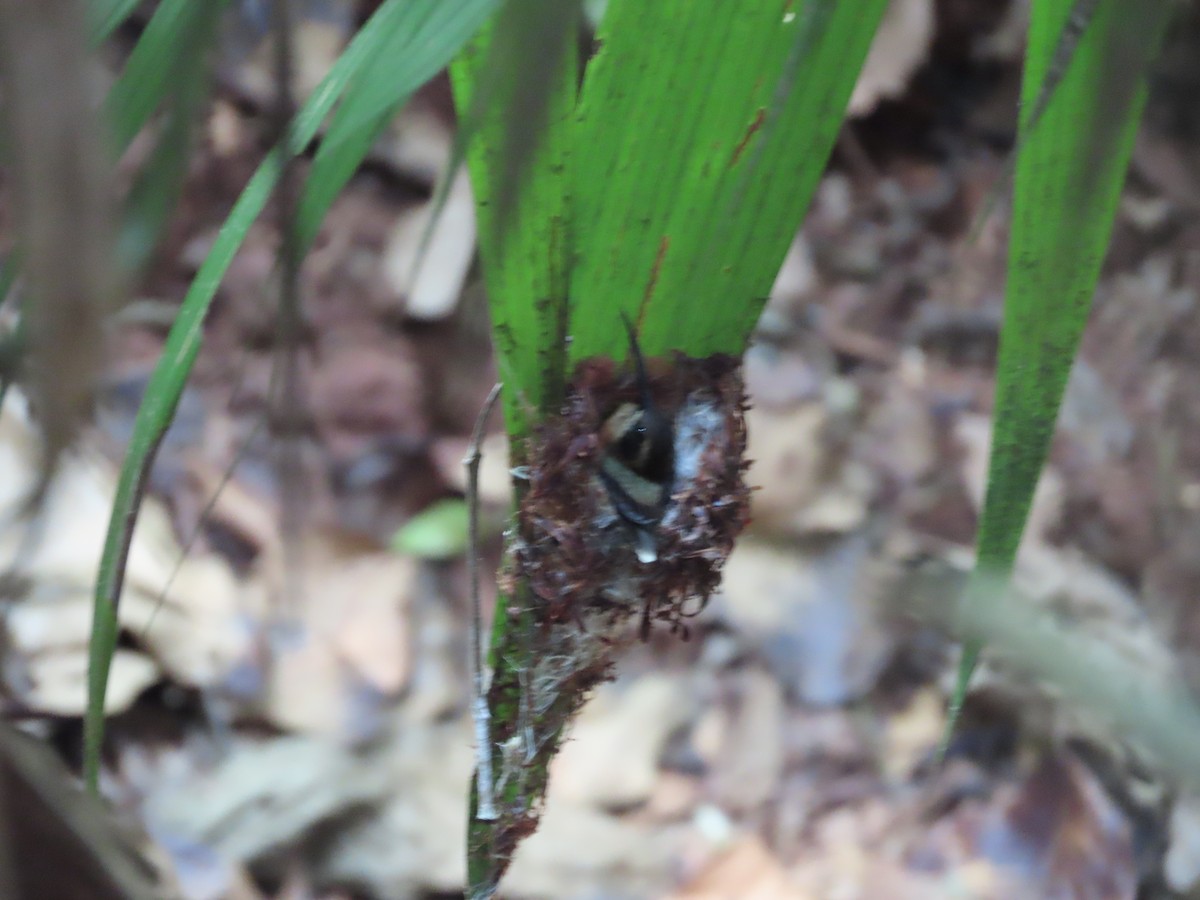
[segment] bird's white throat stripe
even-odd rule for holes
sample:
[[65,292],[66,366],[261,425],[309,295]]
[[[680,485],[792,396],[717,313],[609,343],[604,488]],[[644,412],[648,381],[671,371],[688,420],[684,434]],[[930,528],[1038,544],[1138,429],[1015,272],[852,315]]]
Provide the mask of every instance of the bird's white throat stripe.
[[604,472],[628,499],[638,506],[653,510],[660,505],[663,493],[663,485],[647,479],[632,471],[618,460],[610,456],[606,456],[601,463]]

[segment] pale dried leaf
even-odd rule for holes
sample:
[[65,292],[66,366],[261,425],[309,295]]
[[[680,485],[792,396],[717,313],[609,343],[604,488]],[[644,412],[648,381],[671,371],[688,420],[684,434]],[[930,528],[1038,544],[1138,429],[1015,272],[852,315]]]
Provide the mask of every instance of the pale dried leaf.
[[688,679],[664,674],[648,674],[625,686],[605,684],[584,707],[572,727],[571,737],[552,764],[551,792],[567,802],[604,808],[630,807],[645,802],[652,792],[658,777],[658,762],[668,738],[693,715],[695,704]]
[[920,690],[914,694],[905,708],[887,720],[881,759],[884,774],[895,781],[911,777],[919,764],[930,756],[945,731],[945,700],[940,690],[931,687]]
[[394,295],[404,298],[404,311],[409,317],[423,321],[439,320],[451,314],[457,306],[474,253],[476,233],[473,202],[468,173],[464,169],[455,176],[426,246],[422,249],[422,242],[436,209],[431,202],[407,211],[398,219],[384,252],[383,273]]
[[[30,708],[56,715],[80,716],[86,705],[87,693],[87,662],[86,647],[77,650],[47,651],[28,657],[24,662],[26,689],[15,691],[16,695]],[[105,700],[105,713],[114,714],[127,710],[144,690],[159,680],[160,675],[157,665],[143,654],[119,648],[113,656]]]
[[907,87],[912,76],[927,58],[934,34],[935,12],[932,0],[892,0],[876,34],[850,100],[848,114],[855,118],[867,115],[883,100],[900,96]]
[[691,879],[686,887],[669,895],[669,900],[727,900],[735,897],[741,900],[809,900],[815,896],[804,891],[792,883],[778,859],[771,854],[759,837],[746,836],[712,859],[698,875]]
[[726,810],[734,812],[751,812],[762,807],[771,797],[777,795],[784,771],[783,727],[786,710],[782,688],[777,680],[763,671],[752,669],[742,674],[736,684],[736,696],[725,722],[723,746],[715,764],[712,788],[715,800]]

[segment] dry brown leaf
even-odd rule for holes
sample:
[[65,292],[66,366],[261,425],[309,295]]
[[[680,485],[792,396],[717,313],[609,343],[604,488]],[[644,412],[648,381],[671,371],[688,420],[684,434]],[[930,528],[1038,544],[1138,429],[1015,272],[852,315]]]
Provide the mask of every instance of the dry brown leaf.
[[751,812],[761,807],[778,792],[785,764],[782,730],[786,711],[782,688],[775,678],[760,670],[750,669],[737,678],[735,699],[724,729],[724,741],[712,774],[712,788],[715,800],[724,810],[732,812]]
[[898,485],[901,490],[910,489],[945,462],[938,456],[937,431],[930,408],[931,404],[919,382],[922,378],[919,365],[901,366],[899,376],[888,380],[881,400],[872,407],[868,415],[863,437],[873,467],[886,476],[886,482]]
[[557,800],[551,789],[540,829],[522,844],[505,879],[504,888],[513,895],[550,900],[574,896],[662,897],[674,879],[689,828],[683,825],[643,825],[564,800]]
[[[25,690],[18,689],[13,692],[29,708],[53,714],[68,716],[80,715],[86,706],[87,692],[87,663],[86,646],[65,650],[39,652],[23,660]],[[153,661],[140,653],[118,648],[112,659],[105,701],[105,712],[110,715],[128,709],[144,690],[159,680],[159,670]]]
[[[234,478],[229,478],[225,466],[214,465],[212,459],[224,459],[236,453],[238,440],[232,420],[224,416],[209,417],[205,442],[210,444],[206,458],[195,459],[189,467],[189,473],[194,482],[195,493],[207,503],[211,502],[211,519],[259,550],[278,544],[280,539],[278,513],[275,505]],[[219,448],[211,446],[215,435],[221,435]]]
[[757,836],[746,836],[710,861],[703,871],[689,881],[686,887],[669,895],[669,900],[809,900],[816,897],[804,891],[791,882],[784,868]]
[[362,327],[346,327],[324,341],[320,361],[313,374],[310,408],[328,453],[339,461],[351,461],[376,448],[382,435],[401,446],[418,446],[429,437],[431,427],[424,401],[425,379],[413,341],[401,335],[382,335]]
[[569,738],[552,764],[550,791],[567,802],[604,808],[622,808],[644,803],[650,796],[659,777],[658,762],[667,741],[673,732],[689,720],[695,709],[690,679],[663,674],[649,674],[627,684],[607,684],[601,687],[583,709],[572,726]]
[[826,431],[830,418],[827,409],[819,403],[810,403],[785,411],[752,407],[747,415],[749,442],[747,457],[753,461],[746,480],[758,488],[752,499],[753,524],[756,529],[802,535],[814,533],[843,533],[859,526],[865,518],[874,486],[872,474],[854,461],[830,456]]
[[810,595],[814,590],[812,570],[808,560],[798,551],[790,551],[746,538],[737,544],[724,570],[723,593],[730,617],[740,629],[755,632],[772,632],[783,627],[794,597]]
[[[27,546],[20,528],[0,531],[0,566],[13,567],[28,584],[9,607],[4,626],[19,657],[12,662],[18,671],[24,668],[28,685],[17,693],[32,705],[66,715],[79,714],[84,706],[84,681],[95,575],[109,519],[116,478],[113,465],[86,446],[64,459],[42,514],[40,539]],[[126,708],[157,677],[160,665],[185,685],[208,686],[219,679],[243,656],[248,639],[238,587],[228,564],[214,557],[183,560],[165,508],[156,498],[146,498],[133,536],[120,612],[121,625],[136,639],[143,639],[155,661],[127,649],[117,653],[105,708],[112,713]],[[0,510],[13,511],[37,476],[36,438],[19,391],[13,389],[0,416]]]
[[681,820],[693,812],[702,796],[703,786],[698,778],[672,771],[663,771],[659,774],[652,793],[646,803],[644,810],[647,819],[654,821],[674,821]]
[[824,470],[828,464],[824,451],[824,430],[828,421],[828,412],[819,403],[810,403],[784,412],[752,407],[747,414],[748,442],[747,457],[753,461],[746,479],[750,484],[763,489],[755,492],[752,501],[752,513],[755,527],[791,530],[796,517],[816,499],[824,484]]
[[309,632],[296,628],[292,634],[282,635],[274,642],[264,706],[264,713],[281,729],[325,735],[342,735],[346,728],[347,687],[344,671],[330,643]]
[[743,539],[735,549],[725,569],[723,591],[726,616],[757,648],[789,691],[812,704],[827,705],[842,703],[869,690],[889,658],[897,636],[888,630],[864,592],[871,569],[866,565],[868,546],[860,536],[829,544],[815,556]]
[[911,776],[919,763],[928,757],[943,735],[945,727],[945,702],[941,691],[934,687],[927,687],[915,693],[906,707],[887,721],[881,760],[885,776],[895,780],[906,779]]
[[[108,523],[116,481],[114,467],[93,450],[84,446],[65,461],[51,488],[38,524],[42,539],[28,547],[24,529],[11,527],[0,530],[0,568],[15,568],[24,574],[92,585]],[[27,401],[15,388],[8,395],[0,415],[0,509],[11,516],[36,482],[38,461],[38,438],[30,421]],[[179,553],[165,508],[151,498],[144,504],[129,556],[127,582],[161,589]]]
[[373,544],[336,532],[315,530],[304,537],[298,554],[300,569],[286,570],[282,547],[268,553],[257,573],[262,591],[275,599],[273,606],[283,618],[273,647],[275,659],[264,712],[283,727],[330,734],[364,735],[373,729],[378,707],[386,697],[395,697],[408,681],[412,664],[408,609],[417,573],[416,561],[377,549]]
[[[189,757],[175,761],[191,765],[182,771],[180,765],[165,765],[146,781],[151,792],[145,801],[145,817],[160,839],[205,845],[232,860],[250,860],[293,841],[317,824],[342,811],[382,802],[388,795],[389,756],[381,745],[366,753],[331,740],[304,735],[265,739],[233,734],[217,763],[204,763]],[[385,749],[408,756],[408,752],[393,746]],[[433,759],[431,765],[441,765],[441,760]]]
[[[395,296],[404,298],[404,311],[409,317],[424,321],[444,319],[456,309],[474,253],[476,233],[473,202],[468,175],[465,168],[456,175],[440,211],[430,202],[408,210],[399,217],[384,252],[382,265],[384,277]],[[438,217],[428,238],[427,247],[421,247],[436,211]]]
[[334,644],[342,660],[366,682],[382,693],[395,696],[405,686],[412,662],[407,611],[417,573],[414,559],[380,553],[356,560],[337,574],[345,592],[343,617],[334,638]]
[[197,687],[215,686],[237,665],[253,653],[255,622],[261,621],[264,611],[261,599],[254,601],[254,592],[241,585],[226,560],[213,555],[185,559],[179,567],[166,597],[143,590],[128,591],[122,603],[122,619],[135,637],[144,644],[169,675],[181,683]]
[[[321,18],[299,17],[291,30],[292,53],[295,62],[291,87],[297,97],[307,97],[320,83],[339,56],[346,42],[347,29],[339,23]],[[267,36],[236,70],[236,79],[240,88],[264,106],[269,106],[277,91],[274,64],[275,54],[273,37]]]
[[1005,804],[994,811],[979,837],[979,849],[984,856],[1007,873],[1019,878],[1028,886],[1030,896],[1053,898],[1089,897],[1098,900],[1121,900],[1135,896],[1138,881],[1130,825],[1090,771],[1071,756],[1046,756],[1021,786],[1010,792]]
[[451,157],[454,139],[450,111],[440,108],[435,88],[431,85],[428,89],[419,91],[395,119],[393,125],[376,143],[372,149],[370,158],[393,168],[400,174],[432,189],[448,166]]

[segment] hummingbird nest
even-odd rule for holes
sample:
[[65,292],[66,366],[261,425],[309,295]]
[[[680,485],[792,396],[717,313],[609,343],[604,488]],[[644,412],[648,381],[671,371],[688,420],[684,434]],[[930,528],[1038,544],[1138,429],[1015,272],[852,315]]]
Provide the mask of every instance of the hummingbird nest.
[[664,622],[672,632],[685,632],[684,620],[700,611],[719,584],[721,569],[748,518],[749,490],[744,481],[747,407],[738,358],[722,354],[698,359],[679,354],[644,365],[633,342],[634,372],[623,371],[607,357],[582,361],[568,387],[562,415],[547,419],[529,438],[524,475],[527,481],[517,516],[517,535],[510,547],[510,576],[527,581],[543,624],[582,626],[608,642],[630,631],[625,625],[639,615],[643,640],[654,622]]

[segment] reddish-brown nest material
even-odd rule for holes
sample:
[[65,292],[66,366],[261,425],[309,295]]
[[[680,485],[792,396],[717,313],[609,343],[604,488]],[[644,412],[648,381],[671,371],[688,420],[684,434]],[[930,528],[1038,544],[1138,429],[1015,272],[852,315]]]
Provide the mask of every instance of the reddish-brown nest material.
[[641,402],[635,378],[606,358],[582,361],[570,383],[561,416],[548,419],[531,435],[526,453],[528,486],[518,512],[518,539],[513,543],[511,575],[527,579],[547,625],[569,621],[589,624],[598,619],[615,627],[640,614],[645,627],[651,621],[663,621],[678,630],[682,619],[700,610],[719,583],[721,569],[748,517],[749,492],[743,478],[746,462],[745,396],[738,359],[724,354],[696,359],[676,353],[674,357],[650,361],[648,381],[654,405],[671,419],[674,431],[674,478],[662,518],[652,527],[657,560],[643,563],[636,557],[631,525],[618,515],[598,472],[605,453],[602,424],[621,404]]

